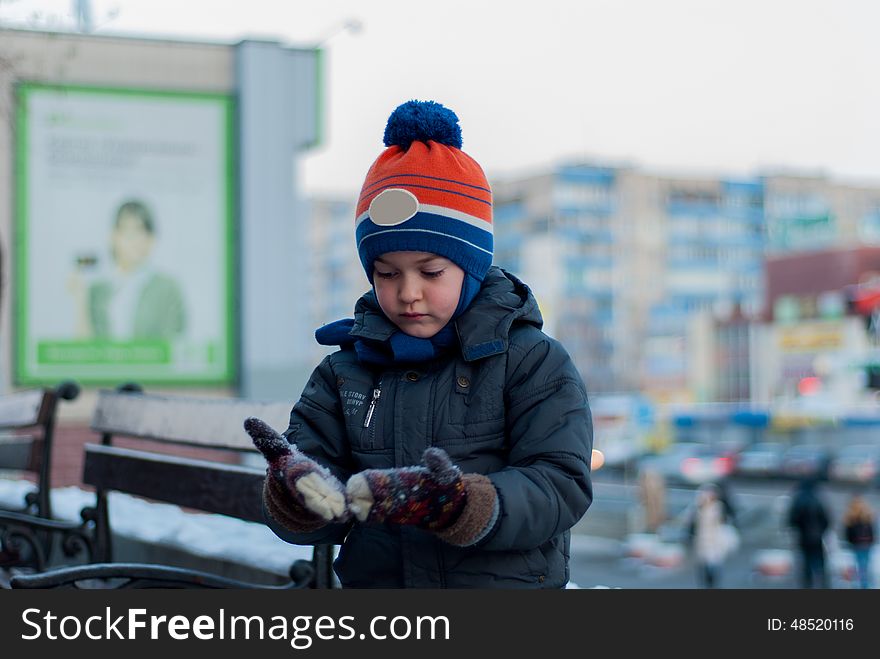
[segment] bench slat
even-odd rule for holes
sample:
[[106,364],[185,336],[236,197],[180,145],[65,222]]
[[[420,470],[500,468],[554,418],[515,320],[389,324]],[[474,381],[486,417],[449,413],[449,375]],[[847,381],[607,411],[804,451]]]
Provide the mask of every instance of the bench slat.
[[265,471],[255,468],[159,454],[117,447],[87,444],[86,448],[83,482],[99,489],[116,491],[174,504],[207,512],[226,515],[249,521],[263,523],[261,495]]
[[174,397],[136,393],[100,391],[90,427],[97,432],[126,435],[180,444],[244,451],[255,450],[249,437],[243,428],[243,421],[250,416],[258,416],[280,432],[287,430],[292,403],[262,403],[237,399],[213,399]]
[[22,428],[39,424],[43,421],[44,403],[47,393],[41,389],[35,389],[8,394],[0,397],[0,428]]
[[33,452],[35,448],[40,449],[42,444],[37,444],[38,440],[32,436],[24,435],[18,436],[6,435],[0,437],[0,468],[12,470],[27,471],[31,470],[33,465]]

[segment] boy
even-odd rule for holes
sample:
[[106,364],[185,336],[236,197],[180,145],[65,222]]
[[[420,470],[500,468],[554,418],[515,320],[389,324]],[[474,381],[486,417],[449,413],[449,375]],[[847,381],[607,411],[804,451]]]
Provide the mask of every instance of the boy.
[[357,206],[356,235],[360,260],[373,287],[356,304],[355,317],[326,325],[315,332],[320,344],[341,346],[318,366],[293,409],[290,424],[283,437],[255,418],[244,425],[269,462],[264,497],[268,525],[282,538],[296,544],[342,544],[334,568],[343,587],[562,588],[568,582],[569,531],[593,501],[590,473],[592,426],[585,385],[562,345],[541,332],[541,317],[531,291],[515,277],[491,265],[493,249],[491,190],[480,166],[462,150],[457,116],[437,103],[411,101],[398,107],[388,120],[384,141],[387,147],[368,172]]

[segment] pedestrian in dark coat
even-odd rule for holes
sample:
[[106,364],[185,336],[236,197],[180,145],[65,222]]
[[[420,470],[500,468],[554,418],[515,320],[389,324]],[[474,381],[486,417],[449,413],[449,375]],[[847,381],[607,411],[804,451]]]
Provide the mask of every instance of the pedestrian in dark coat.
[[805,478],[799,485],[789,510],[788,522],[797,532],[798,544],[801,555],[802,570],[801,587],[806,588],[829,588],[829,581],[826,566],[826,555],[824,536],[830,524],[827,508],[817,492],[817,481],[812,478]]
[[319,343],[340,346],[317,367],[291,414],[290,424],[282,439],[255,419],[246,426],[270,462],[263,496],[269,524],[281,538],[296,544],[342,544],[334,568],[343,587],[562,588],[569,581],[569,533],[592,502],[591,468],[592,426],[585,384],[562,345],[542,332],[541,314],[528,287],[514,276],[492,265],[492,195],[480,166],[462,151],[456,115],[438,104],[411,101],[396,109],[384,133],[387,147],[369,171],[357,206],[356,233],[360,259],[373,288],[357,302],[354,318],[333,322],[315,332]]

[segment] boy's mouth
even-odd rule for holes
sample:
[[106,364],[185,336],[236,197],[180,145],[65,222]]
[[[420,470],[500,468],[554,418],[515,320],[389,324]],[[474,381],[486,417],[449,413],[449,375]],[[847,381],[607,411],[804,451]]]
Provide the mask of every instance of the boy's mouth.
[[411,319],[415,319],[427,316],[427,314],[417,313],[403,313],[399,315],[404,318]]

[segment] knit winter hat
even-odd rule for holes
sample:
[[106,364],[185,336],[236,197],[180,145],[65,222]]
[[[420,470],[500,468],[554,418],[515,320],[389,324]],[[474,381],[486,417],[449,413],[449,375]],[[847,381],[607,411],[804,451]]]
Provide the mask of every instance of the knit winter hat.
[[369,281],[373,282],[373,263],[376,257],[393,251],[417,251],[434,253],[449,259],[460,267],[477,282],[481,282],[491,265],[493,253],[492,194],[481,166],[462,150],[461,131],[455,113],[436,102],[412,100],[397,107],[388,120],[384,136],[385,150],[372,165],[363,184],[356,211],[356,238],[359,255]]

